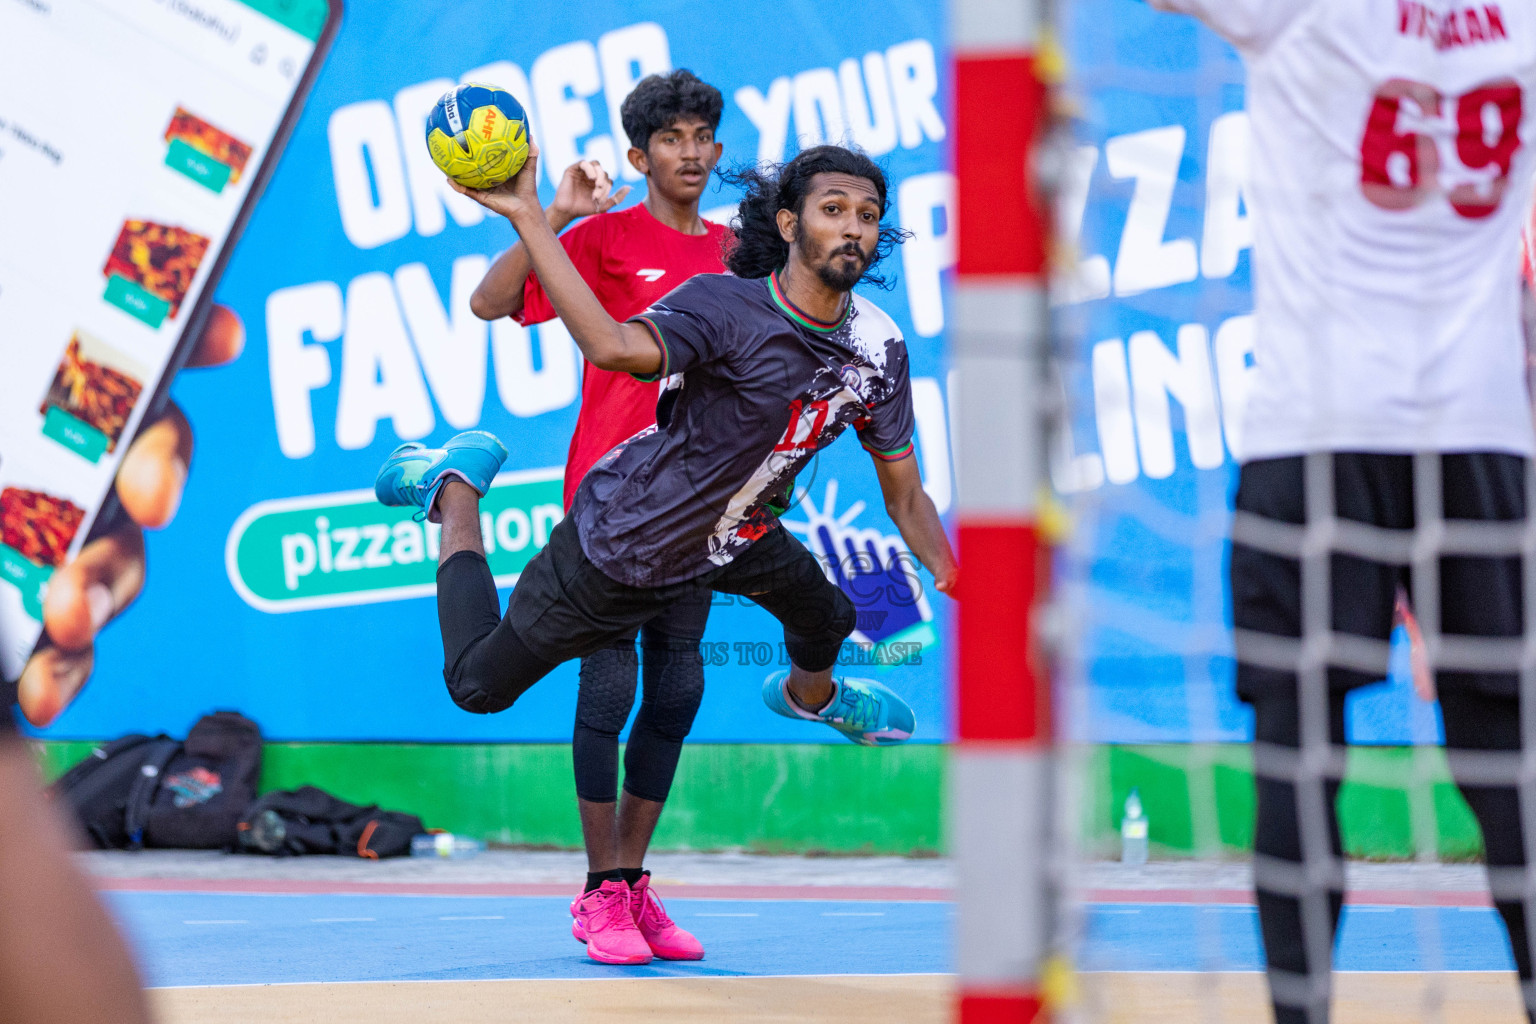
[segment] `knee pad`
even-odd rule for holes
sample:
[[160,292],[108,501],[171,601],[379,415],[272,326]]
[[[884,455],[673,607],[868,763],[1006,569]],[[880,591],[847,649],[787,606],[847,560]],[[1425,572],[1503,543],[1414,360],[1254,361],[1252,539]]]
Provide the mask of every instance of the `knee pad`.
[[[444,678],[450,695],[456,705],[470,713],[487,714],[502,711],[512,706],[518,697],[555,668],[557,664],[543,660],[532,652],[513,629],[503,623],[459,653],[444,669]],[[468,559],[459,564],[472,564]]]
[[834,601],[834,616],[828,628],[833,635],[827,638],[840,644],[851,635],[857,624],[857,611],[851,599],[838,587]]
[[505,710],[513,705],[520,691],[513,692],[510,688],[499,693],[486,686],[486,682],[473,675],[445,672],[444,676],[448,691],[454,703],[463,710],[477,714],[491,714]]
[[671,638],[645,643],[644,690],[641,707],[635,723],[635,732],[647,731],[667,740],[680,743],[690,731],[704,693],[703,657],[698,642]]
[[840,589],[829,586],[828,599],[818,607],[819,619],[814,628],[804,632],[792,631],[786,624],[785,643],[787,651],[793,664],[810,671],[820,671],[834,666],[842,650],[842,646],[857,624],[856,611],[851,600]]
[[583,659],[580,668],[576,715],[576,726],[602,734],[616,736],[623,728],[633,707],[637,680],[638,660],[632,643],[626,647],[604,648]]
[[857,612],[851,599],[839,588],[822,578],[811,585],[809,599],[788,611],[780,620],[786,632],[807,643],[830,643],[839,644],[851,634],[857,624]]

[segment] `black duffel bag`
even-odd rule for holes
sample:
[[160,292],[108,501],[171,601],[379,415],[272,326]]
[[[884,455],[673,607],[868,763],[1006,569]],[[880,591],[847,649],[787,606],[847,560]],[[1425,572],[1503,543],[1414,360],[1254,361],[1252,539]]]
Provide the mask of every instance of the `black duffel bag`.
[[268,792],[249,807],[238,826],[239,848],[243,852],[285,856],[307,854],[337,854],[376,859],[410,854],[412,837],[427,832],[419,816],[349,803],[313,786],[304,786],[296,790]]

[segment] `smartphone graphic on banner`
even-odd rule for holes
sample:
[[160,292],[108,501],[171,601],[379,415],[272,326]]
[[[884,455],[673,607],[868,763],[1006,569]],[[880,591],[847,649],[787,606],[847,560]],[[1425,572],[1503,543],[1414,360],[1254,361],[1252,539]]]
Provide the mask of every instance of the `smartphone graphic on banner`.
[[220,271],[276,161],[340,22],[340,0],[10,0],[0,5],[0,679],[16,680],[42,635],[42,602],[49,580],[114,513],[113,477],[138,428],[163,408],[170,382],[201,332]]

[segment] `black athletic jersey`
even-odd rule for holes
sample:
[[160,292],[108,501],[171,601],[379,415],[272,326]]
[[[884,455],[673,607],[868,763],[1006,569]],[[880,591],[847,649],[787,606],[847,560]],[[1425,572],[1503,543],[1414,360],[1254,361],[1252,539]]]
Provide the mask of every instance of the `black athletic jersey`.
[[655,430],[643,432],[609,452],[585,477],[570,508],[587,557],[611,578],[635,587],[656,587],[691,579],[731,561],[776,524],[770,505],[814,454],[851,426],[874,457],[894,461],[911,455],[914,420],[907,351],[900,331],[886,314],[862,296],[852,295],[839,322],[822,324],[786,300],[775,278],[751,279],[705,274],[690,279],[632,320],[647,326],[663,353],[663,364],[653,380],[681,373],[683,382]]

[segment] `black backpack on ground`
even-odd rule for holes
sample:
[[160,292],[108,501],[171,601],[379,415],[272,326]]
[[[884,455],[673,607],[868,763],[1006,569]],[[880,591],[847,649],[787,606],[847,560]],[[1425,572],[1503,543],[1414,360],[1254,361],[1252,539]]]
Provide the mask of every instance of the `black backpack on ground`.
[[202,717],[190,731],[181,751],[163,768],[147,812],[143,840],[148,847],[223,849],[235,846],[238,822],[257,794],[262,758],[262,737],[257,723],[233,711],[221,711]]
[[234,845],[241,813],[255,798],[261,762],[261,735],[256,723],[235,712],[220,711],[203,717],[193,727],[184,743],[165,736],[128,735],[98,748],[55,782],[55,793],[72,807],[86,833],[99,848],[226,848]]
[[69,769],[54,784],[53,791],[60,801],[69,805],[87,835],[99,849],[117,849],[133,847],[135,834],[141,838],[151,787],[157,784],[160,771],[181,747],[181,742],[163,734],[156,736],[130,734],[95,748],[86,758]]
[[410,854],[412,837],[427,832],[419,816],[348,803],[312,785],[293,790],[268,792],[248,808],[238,827],[240,851],[283,856],[306,854],[342,854],[374,859]]

